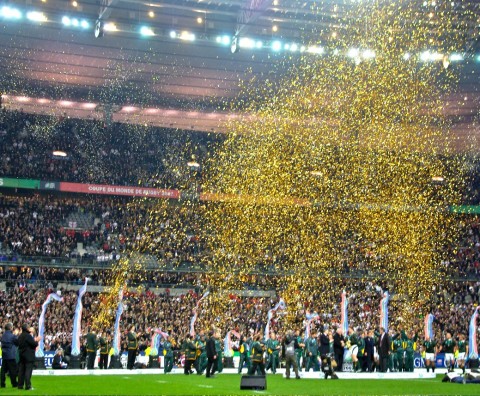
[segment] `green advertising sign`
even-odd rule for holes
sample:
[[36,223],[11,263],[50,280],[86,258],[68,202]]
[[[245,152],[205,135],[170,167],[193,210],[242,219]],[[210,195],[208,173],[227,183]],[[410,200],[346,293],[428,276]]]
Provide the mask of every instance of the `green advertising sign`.
[[38,189],[40,185],[40,180],[28,179],[4,178],[0,178],[0,188],[2,187],[13,188],[34,189]]
[[478,205],[459,205],[457,206],[451,206],[450,208],[451,212],[455,213],[470,214],[480,214],[480,206]]

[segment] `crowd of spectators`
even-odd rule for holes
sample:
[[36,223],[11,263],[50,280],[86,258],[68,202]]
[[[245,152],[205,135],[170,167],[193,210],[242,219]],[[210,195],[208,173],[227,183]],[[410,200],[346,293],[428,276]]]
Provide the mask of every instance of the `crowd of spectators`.
[[[140,125],[114,124],[106,126],[103,122],[42,115],[36,115],[2,109],[0,113],[0,175],[7,177],[29,178],[52,181],[67,181],[72,182],[168,188],[184,188],[191,175],[188,163],[192,158],[201,163],[207,159],[210,147],[223,137],[219,135],[203,133],[189,133],[172,129],[162,129]],[[66,157],[53,156],[53,151],[62,151],[66,153]]]
[[480,218],[477,216],[467,216],[462,219],[462,223],[464,232],[461,242],[456,250],[456,254],[454,259],[451,262],[447,261],[443,264],[447,267],[447,271],[454,276],[459,277],[466,275],[473,275],[478,277],[480,273]]
[[[106,262],[104,267],[108,268],[109,261],[118,260],[127,250],[140,250],[166,268],[199,268],[209,253],[201,234],[200,206],[181,204],[175,201],[167,202],[162,200],[161,215],[157,217],[158,208],[152,209],[159,202],[150,200],[135,200],[126,197],[82,196],[61,196],[49,194],[17,195],[0,195],[0,262],[6,262],[27,266],[39,260],[43,263],[75,263],[82,264]],[[451,260],[442,262],[445,272],[455,278],[476,277],[480,271],[480,220],[478,216],[465,215],[456,217],[461,227],[461,236],[455,246],[449,246]],[[371,249],[368,241],[345,240],[344,263],[350,263],[341,270],[347,273],[353,268],[358,271],[368,268]],[[71,229],[68,220],[71,213],[81,213],[88,219],[87,225],[80,229]],[[65,275],[58,271],[51,274],[54,280]],[[141,245],[147,234],[149,243]],[[65,279],[72,282],[74,277],[69,275]],[[10,278],[16,274],[10,273]]]
[[[140,335],[140,348],[147,348],[151,339],[151,329],[160,328],[171,335],[178,347],[190,330],[190,321],[197,301],[201,294],[192,289],[180,295],[156,294],[149,291],[142,293],[129,292],[125,294],[123,302],[125,308],[120,325],[122,336],[122,349],[126,349],[126,334],[130,325],[135,324]],[[222,306],[224,310],[221,314],[206,300],[199,308],[195,331],[208,330],[213,324],[222,330],[222,336],[232,329],[245,334],[250,328],[257,332],[263,332],[267,317],[267,312],[278,302],[278,297],[243,297],[230,295]],[[440,288],[430,307],[431,311],[418,313],[417,321],[413,328],[406,330],[414,330],[422,339],[424,330],[423,317],[428,313],[433,313],[436,319],[434,327],[437,339],[443,340],[447,331],[452,331],[455,337],[460,333],[468,334],[468,324],[473,311],[480,301],[480,282],[472,282],[467,284],[459,283],[452,289],[447,290]],[[22,323],[27,322],[37,326],[42,304],[52,289],[48,287],[34,288],[16,287],[5,292],[0,292],[0,317],[5,321],[12,321],[15,327],[20,327]],[[45,351],[55,351],[60,345],[67,352],[70,348],[74,312],[77,300],[77,291],[58,290],[64,299],[62,303],[52,302],[48,307],[45,322]],[[350,326],[355,329],[378,329],[379,317],[379,306],[382,295],[380,287],[376,284],[358,285],[354,280],[343,282],[353,295],[350,300],[348,317]],[[306,303],[310,312],[316,311],[320,314],[318,320],[313,322],[311,334],[315,334],[327,327],[332,330],[340,323],[339,299],[337,299],[329,312],[317,308],[320,300],[315,297]],[[104,296],[87,291],[83,299],[82,327],[84,335],[99,311]],[[395,304],[390,307],[390,326],[394,332],[406,327]],[[271,321],[271,329],[281,336],[285,334],[284,311],[278,310]],[[306,309],[300,310],[294,326],[302,332],[305,326]],[[106,327],[100,331],[113,333],[113,329]],[[111,313],[111,324],[115,313]]]
[[[11,191],[0,196],[0,281],[6,281],[7,290],[0,293],[0,319],[11,320],[17,328],[25,321],[37,325],[41,307],[48,293],[66,284],[82,285],[86,276],[91,279],[90,285],[106,285],[110,275],[110,262],[118,260],[127,252],[138,246],[145,256],[152,256],[160,266],[129,278],[130,287],[141,283],[147,288],[145,293],[127,293],[124,301],[126,309],[122,319],[122,329],[126,330],[129,324],[136,324],[140,330],[143,346],[149,342],[148,327],[159,327],[171,333],[179,343],[187,333],[194,306],[201,292],[202,278],[201,265],[209,253],[200,235],[199,206],[182,204],[175,201],[163,202],[161,219],[153,222],[155,229],[152,233],[151,209],[154,201],[120,197],[15,193]],[[190,183],[191,173],[186,163],[193,157],[201,162],[208,157],[209,147],[220,139],[203,134],[186,134],[146,127],[123,125],[106,126],[96,121],[32,115],[0,110],[0,176],[119,185],[137,185],[167,188],[183,188]],[[468,329],[468,321],[475,306],[480,305],[480,217],[471,215],[457,215],[463,233],[457,245],[447,247],[453,252],[451,260],[442,263],[448,275],[456,280],[448,286],[436,285],[434,298],[425,305],[438,321],[438,338],[447,328],[457,334]],[[229,329],[262,331],[269,309],[276,304],[276,298],[231,296],[223,305],[222,314],[205,304],[199,314],[198,326],[205,328],[214,323],[222,328],[224,335]],[[346,288],[352,296],[349,305],[349,316],[352,327],[377,327],[381,286],[372,282],[364,284],[346,275],[338,289]],[[52,303],[47,312],[45,335],[46,349],[66,348],[71,341],[72,320],[76,302],[76,291],[60,289],[65,301],[61,304]],[[326,295],[319,292],[305,301],[305,309],[319,310],[320,316],[313,330],[337,325],[340,317],[338,297],[331,297],[330,304],[318,304]],[[281,277],[252,276],[245,280],[242,288],[253,290],[281,290]],[[370,248],[367,241],[346,240],[344,244],[360,269],[368,264]],[[84,298],[83,329],[91,325],[103,298],[97,294],[88,291]],[[272,329],[283,333],[283,312],[279,311],[272,322]],[[87,225],[73,227],[68,218],[74,214],[82,214]],[[402,317],[393,302],[391,315],[393,327],[402,323]],[[179,295],[169,295],[168,288],[181,288],[189,291]],[[67,152],[66,160],[52,156],[53,149]],[[305,311],[300,311],[295,326],[302,328]],[[421,334],[423,329],[420,313],[414,329]],[[150,290],[154,287],[164,287],[163,293],[157,295]],[[154,244],[142,245],[146,233]],[[106,261],[105,266],[91,265]]]
[[[146,200],[137,202],[131,206],[132,199],[128,198],[94,197],[83,198],[61,197],[48,194],[42,195],[37,194],[29,196],[11,195],[0,195],[0,261],[21,262],[26,264],[38,257],[45,257],[62,259],[79,257],[101,261],[106,257],[112,260],[118,260],[123,252],[137,244],[146,232],[145,225],[150,207],[153,203]],[[167,215],[164,221],[159,222],[156,232],[158,240],[154,252],[159,261],[177,263],[198,261],[203,251],[202,243],[196,237],[195,209],[190,207],[173,203],[167,206]],[[72,228],[68,220],[70,214],[75,212],[84,214],[88,220],[88,225],[82,229]],[[77,248],[80,242],[82,251]]]
[[[4,177],[28,178],[52,181],[57,181],[166,188],[187,190],[192,187],[192,169],[188,162],[198,162],[202,167],[214,152],[216,146],[225,138],[220,134],[214,134],[118,123],[108,125],[100,121],[53,116],[28,114],[21,111],[10,111],[4,108],[0,112],[0,175]],[[477,206],[480,202],[480,163],[472,158],[471,163],[471,172],[463,203]],[[66,157],[53,156],[53,151],[62,151],[66,153]],[[201,172],[194,177],[201,177]]]
[[75,208],[70,199],[60,202],[53,197],[47,196],[23,197],[19,196],[13,197],[0,196],[0,238],[1,248],[6,248],[13,254],[32,256],[44,256],[61,257],[69,254],[73,247],[74,242],[70,236],[63,231],[68,214]]
[[[65,197],[48,194],[20,195],[1,195],[0,217],[3,258],[9,260],[14,256],[21,260],[21,253],[30,253],[50,259],[56,257],[54,252],[43,249],[47,244],[69,256],[68,251],[79,242],[97,244],[101,249],[122,252],[143,232],[150,202],[146,200],[132,206],[129,198],[95,197]],[[141,283],[146,286],[147,293],[126,295],[126,310],[121,323],[124,329],[134,322],[139,328],[143,345],[147,345],[150,338],[147,328],[160,327],[172,333],[179,343],[185,336],[195,302],[198,297],[204,274],[191,268],[188,272],[153,270],[129,279],[131,286]],[[40,266],[9,262],[0,267],[0,278],[7,282],[7,291],[0,293],[0,318],[14,320],[16,325],[25,320],[37,323],[41,306],[49,291],[56,290],[65,283],[77,285],[83,284],[85,277],[91,278],[90,285],[106,285],[110,274],[109,266],[104,269],[60,266],[46,262]],[[426,305],[441,325],[437,326],[438,338],[442,338],[444,329],[450,329],[455,333],[468,330],[468,321],[475,306],[480,305],[480,282],[460,280],[447,285],[436,285],[434,299]],[[160,244],[163,257],[189,259],[204,248],[192,236],[195,226],[189,225],[189,219],[194,219],[193,208],[173,202],[163,205],[169,215],[158,227],[165,239]],[[211,314],[207,305],[199,316],[199,326],[206,326],[222,317],[226,322],[219,323],[225,331],[234,328],[244,332],[247,328],[262,329],[269,309],[274,305],[275,299],[255,297],[248,298],[232,296],[227,303],[227,311],[217,316]],[[336,289],[346,288],[354,296],[349,303],[350,324],[355,327],[376,327],[381,289],[387,284],[358,283],[356,279],[346,277]],[[478,279],[480,252],[480,224],[478,216],[461,216],[464,231],[453,261],[443,263],[453,277],[469,276]],[[60,290],[64,298],[63,304],[51,304],[46,321],[46,349],[54,350],[59,346],[65,347],[71,340],[72,319],[76,301],[76,291]],[[313,324],[313,331],[327,325],[331,327],[339,324],[339,298],[332,298],[328,309],[322,308],[318,322]],[[72,211],[80,211],[91,217],[92,229],[70,232],[64,223]],[[83,329],[90,325],[101,301],[96,293],[88,292],[84,298]],[[262,282],[267,278],[260,276],[245,280],[244,288],[275,290],[281,290],[280,278],[270,277],[269,282]],[[305,308],[316,311],[317,301],[325,300],[325,292],[312,296],[305,303]],[[402,320],[394,302],[391,311],[392,328],[401,324]],[[274,318],[271,328],[283,333],[282,312]],[[179,296],[170,294],[165,290],[178,287],[189,291]],[[415,329],[420,335],[424,327],[420,316]],[[152,287],[165,288],[159,296],[148,290]],[[304,319],[301,313],[297,319],[297,326],[302,328]],[[183,226],[180,234],[174,231]],[[31,250],[38,245],[39,251]],[[365,253],[358,256],[365,258]]]

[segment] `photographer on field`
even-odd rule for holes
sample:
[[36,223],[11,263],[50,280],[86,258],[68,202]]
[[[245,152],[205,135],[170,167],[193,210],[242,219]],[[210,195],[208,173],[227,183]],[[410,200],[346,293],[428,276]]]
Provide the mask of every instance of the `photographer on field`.
[[293,331],[289,330],[286,335],[283,341],[283,355],[285,356],[286,374],[286,378],[290,380],[290,367],[292,364],[296,377],[296,379],[300,379],[295,351],[300,348],[297,338],[293,332]]

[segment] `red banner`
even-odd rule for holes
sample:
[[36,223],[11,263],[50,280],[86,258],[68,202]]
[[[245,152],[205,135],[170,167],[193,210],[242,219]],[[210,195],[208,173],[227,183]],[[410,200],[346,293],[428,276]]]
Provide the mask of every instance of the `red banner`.
[[101,185],[95,184],[71,183],[69,182],[60,182],[60,191],[67,192],[94,194],[110,195],[133,196],[173,199],[179,199],[180,195],[179,190],[173,190],[150,188],[130,186]]

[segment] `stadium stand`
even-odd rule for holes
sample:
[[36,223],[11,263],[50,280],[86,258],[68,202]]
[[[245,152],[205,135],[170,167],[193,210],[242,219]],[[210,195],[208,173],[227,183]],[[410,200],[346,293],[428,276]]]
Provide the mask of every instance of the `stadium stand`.
[[[60,290],[65,300],[64,304],[53,306],[48,312],[46,332],[47,348],[53,351],[60,345],[67,351],[71,338],[72,321],[76,300],[76,288],[89,276],[91,286],[102,286],[107,283],[112,262],[119,260],[141,234],[149,204],[149,200],[135,201],[130,197],[102,196],[0,188],[0,281],[5,285],[0,294],[0,319],[13,321],[17,328],[25,321],[37,324],[38,310],[49,291]],[[221,137],[197,133],[179,133],[175,131],[115,124],[107,127],[96,121],[66,119],[12,112],[2,109],[0,113],[0,177],[131,186],[158,187],[172,189],[186,187],[191,174],[186,163],[193,157],[201,163],[208,158],[210,148],[220,141]],[[142,294],[132,293],[126,297],[127,310],[122,319],[122,327],[135,322],[140,330],[144,347],[150,338],[147,327],[161,326],[172,334],[179,344],[185,335],[203,274],[198,264],[208,252],[192,231],[187,237],[171,232],[181,224],[184,229],[195,230],[195,208],[173,201],[168,204],[168,218],[157,228],[163,246],[152,255],[146,255],[151,268],[142,279],[131,277],[130,285],[145,284],[146,292]],[[452,261],[442,263],[452,282],[448,288],[438,285],[431,308],[442,327],[452,329],[455,334],[468,328],[468,321],[474,309],[480,302],[480,219],[478,215],[457,215],[462,234],[459,245],[445,247],[455,253]],[[355,285],[352,271],[362,270],[361,263],[367,261],[368,246],[345,241],[351,250],[345,254],[356,259],[355,265],[344,273],[343,285],[356,292],[349,308],[352,316],[352,326],[376,326],[380,284]],[[270,297],[251,297],[231,296],[229,319],[224,328],[261,329],[268,311],[276,301],[275,280],[267,284],[260,276],[245,280],[245,289],[270,292]],[[84,328],[92,322],[91,314],[100,302],[97,292],[87,292],[85,297],[83,323]],[[478,179],[472,178],[472,188],[464,203],[474,205],[480,202]],[[315,326],[335,325],[334,306],[331,313],[321,316]],[[59,158],[52,155],[53,150],[64,150],[68,157]],[[273,330],[282,330],[281,317],[272,326]],[[320,293],[312,297],[311,308],[315,309],[315,300],[322,297]],[[421,333],[423,325],[420,321],[416,330]],[[179,293],[169,293],[174,289],[179,289]],[[299,327],[304,318],[298,318]],[[396,318],[394,309],[390,317]]]

